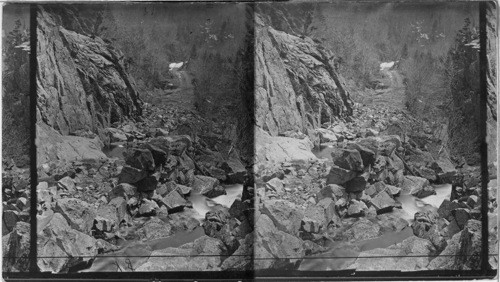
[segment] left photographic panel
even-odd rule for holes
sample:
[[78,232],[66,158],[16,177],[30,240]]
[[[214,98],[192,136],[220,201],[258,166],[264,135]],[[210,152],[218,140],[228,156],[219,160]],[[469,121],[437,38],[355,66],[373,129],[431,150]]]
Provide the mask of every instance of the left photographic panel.
[[2,201],[3,205],[2,218],[2,239],[3,263],[2,268],[3,272],[28,272],[30,268],[30,163],[30,142],[31,138],[30,129],[30,6],[26,4],[8,4],[3,7],[2,30],[2,175]]
[[38,5],[37,18],[37,112],[36,135],[38,184],[37,249],[37,265],[41,272],[59,273],[106,272],[227,271],[251,269],[252,257],[253,201],[250,176],[253,148],[252,111],[253,83],[252,22],[247,6],[238,4],[195,4],[187,3],[109,4]]

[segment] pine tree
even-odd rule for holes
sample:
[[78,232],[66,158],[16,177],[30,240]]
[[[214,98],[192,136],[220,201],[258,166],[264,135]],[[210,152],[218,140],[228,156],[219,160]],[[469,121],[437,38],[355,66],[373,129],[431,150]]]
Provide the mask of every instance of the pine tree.
[[469,164],[477,163],[479,159],[477,137],[480,120],[479,119],[479,61],[478,50],[469,44],[478,38],[477,31],[471,25],[470,19],[466,18],[463,28],[457,33],[454,46],[449,51],[446,62],[446,79],[448,87],[447,95],[448,105],[448,114],[450,121],[449,130],[449,134],[451,142],[450,147],[453,155],[457,155],[464,156]]

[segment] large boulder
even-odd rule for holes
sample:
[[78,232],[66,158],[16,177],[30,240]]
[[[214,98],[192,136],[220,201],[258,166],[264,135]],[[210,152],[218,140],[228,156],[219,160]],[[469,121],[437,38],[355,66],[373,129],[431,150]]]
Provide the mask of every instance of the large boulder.
[[68,176],[66,176],[62,178],[57,182],[57,187],[59,190],[63,190],[68,193],[71,194],[75,192],[76,184],[74,180],[70,177]]
[[395,172],[404,170],[404,164],[401,158],[395,154],[394,154],[390,157],[385,157],[387,165],[387,167],[390,171]]
[[107,157],[102,151],[103,144],[98,137],[88,138],[76,136],[68,136],[64,135],[42,122],[38,122],[36,125],[36,136],[37,158],[37,163],[40,164],[46,163],[53,160],[70,161],[86,159],[106,159]]
[[223,243],[220,240],[206,236],[202,236],[194,241],[195,242],[185,244],[177,248],[169,248],[153,251],[147,261],[135,269],[133,270],[140,272],[163,271],[216,271],[220,270],[220,265],[222,261],[221,257],[225,251]]
[[397,148],[401,147],[401,140],[399,136],[397,135],[385,135],[383,136],[379,136],[375,138],[378,142],[378,150],[380,154],[384,156],[391,157],[393,153]]
[[335,201],[340,198],[346,195],[344,187],[334,184],[327,184],[326,187],[322,188],[317,195],[318,200],[320,200],[326,198],[330,198],[334,200]]
[[302,240],[290,234],[278,229],[274,224],[272,219],[265,214],[261,214],[257,220],[254,245],[254,257],[259,258],[254,261],[254,270],[265,269],[280,269],[286,266],[286,268],[295,266],[305,254]]
[[431,260],[427,267],[430,270],[453,270],[457,269],[455,263],[455,258],[460,248],[460,238],[462,232],[458,232],[449,240],[447,241],[447,245],[445,249],[440,253],[440,255]]
[[163,197],[161,201],[166,206],[169,213],[172,213],[181,210],[185,207],[189,205],[188,201],[187,201],[181,196],[177,190],[174,190],[168,194]]
[[457,200],[449,201],[451,200],[445,199],[441,204],[438,210],[437,211],[440,217],[443,218],[448,219],[446,220],[450,221],[454,220],[454,215],[453,211],[460,208],[467,208],[468,206],[464,203]]
[[149,145],[150,144],[157,147],[168,154],[171,154],[177,156],[181,156],[185,152],[187,148],[191,147],[192,143],[191,138],[187,135],[178,135],[174,136],[163,136],[154,138],[149,141]]
[[12,231],[12,230],[20,220],[19,217],[19,212],[16,210],[5,210],[4,209],[2,218],[3,224],[3,229],[4,235]]
[[111,190],[108,194],[108,199],[111,200],[118,197],[121,197],[127,200],[132,197],[137,197],[138,195],[138,190],[136,186],[130,184],[124,183],[120,183],[122,184],[119,184]]
[[167,159],[168,155],[167,152],[166,152],[159,147],[155,145],[148,143],[144,143],[139,146],[139,148],[148,150],[151,152],[155,165],[159,166],[160,165],[164,164]]
[[352,226],[345,231],[345,235],[350,238],[352,238],[356,241],[371,239],[380,236],[381,230],[381,226],[365,218],[361,218],[352,225]]
[[136,183],[145,178],[148,176],[148,172],[143,170],[139,169],[129,166],[124,166],[118,176],[119,180],[118,179],[119,183],[125,183],[132,184]]
[[245,238],[239,241],[239,247],[231,256],[224,260],[221,266],[221,270],[242,271],[252,271],[253,267],[254,241],[255,241],[253,232],[246,235]]
[[125,224],[129,223],[133,220],[132,219],[127,209],[127,201],[125,198],[121,197],[118,197],[111,199],[108,204],[110,206],[115,208],[118,221],[118,225],[125,223]]
[[363,160],[359,151],[354,149],[345,149],[337,148],[336,150],[332,151],[331,156],[334,163],[336,165],[343,169],[358,172],[362,172],[364,168]]
[[41,272],[48,271],[53,273],[66,272],[73,267],[85,265],[97,255],[98,251],[96,239],[88,235],[78,231],[72,228],[61,214],[55,213],[50,219],[50,221],[44,226],[43,230],[37,233],[37,255],[41,258],[37,260],[37,264]]
[[263,203],[263,207],[261,212],[269,217],[272,221],[274,225],[280,230],[288,233],[293,235],[297,234],[302,224],[303,213],[300,207],[297,206],[291,202],[284,200],[264,200]]
[[141,216],[151,216],[157,214],[158,210],[159,212],[159,207],[156,201],[150,200],[146,198],[143,198],[139,204],[138,215]]
[[415,176],[405,176],[401,185],[402,190],[415,196],[421,198],[431,195],[435,195],[436,193],[433,187],[432,187],[427,179]]
[[331,131],[327,129],[321,128],[319,128],[315,131],[319,134],[320,142],[321,143],[328,143],[335,142],[337,141],[337,137],[334,132]]
[[30,224],[23,222],[17,222],[13,228],[12,232],[2,238],[3,248],[3,272],[28,272],[30,267],[29,263],[30,245]]
[[97,208],[96,216],[93,221],[92,231],[92,235],[97,238],[104,238],[105,233],[110,233],[115,231],[120,222],[117,211],[117,207],[113,205],[108,205],[107,203],[103,203]]
[[150,150],[145,149],[133,148],[128,150],[125,153],[125,162],[132,167],[142,170],[149,171],[154,171],[155,169],[155,164],[154,160],[153,155]]
[[193,192],[201,194],[210,198],[216,197],[220,195],[225,195],[226,193],[225,189],[221,186],[220,185],[219,180],[215,178],[207,176],[196,175],[194,178],[194,181],[192,186],[193,190]]
[[388,192],[384,190],[384,191],[378,193],[374,196],[371,198],[370,202],[375,208],[378,214],[391,211],[395,207],[399,207],[402,205],[401,204],[394,200],[388,193]]
[[364,138],[359,140],[355,143],[349,143],[347,146],[348,149],[353,149],[359,151],[365,167],[374,165],[377,156],[378,150],[378,143],[375,139],[371,138]]
[[283,195],[284,191],[284,186],[283,181],[276,177],[266,182],[266,190],[270,190],[275,192],[275,193],[279,195]]
[[288,137],[275,136],[271,136],[262,129],[257,127],[255,130],[255,155],[257,163],[266,163],[264,162],[279,163],[300,160],[307,161],[312,160],[316,160],[317,158],[311,151],[313,147],[313,143],[308,138],[302,139],[296,139]]
[[220,209],[219,210],[207,212],[205,215],[205,220],[203,224],[203,229],[204,227],[205,234],[211,237],[216,237],[217,233],[221,233],[220,232],[227,223],[228,223],[230,218],[230,215],[226,210]]
[[425,270],[433,251],[433,245],[427,240],[413,236],[406,239],[402,242],[386,248],[379,248],[367,251],[361,252],[358,259],[354,263],[348,267],[360,271],[412,271]]
[[205,218],[205,222],[203,223],[203,227],[205,234],[211,237],[219,239],[223,242],[227,249],[228,253],[232,253],[239,247],[239,243],[236,237],[236,228],[239,224],[237,220],[233,218],[231,218],[229,213],[224,209],[219,209],[214,212],[210,212],[206,213]]
[[[353,199],[352,198],[349,202],[347,210],[347,214],[350,216],[355,217],[363,216],[367,213],[368,209],[368,208],[364,202]],[[337,201],[336,206],[338,203]]]
[[419,187],[413,190],[411,190],[410,194],[418,198],[424,198],[431,195],[436,195],[436,192],[434,187],[429,185],[427,186]]
[[306,232],[311,233],[320,233],[320,231],[324,230],[326,226],[325,209],[321,206],[311,206],[305,210],[301,225],[301,229]]
[[153,217],[145,223],[141,228],[136,231],[136,235],[138,235],[140,240],[144,241],[148,241],[168,237],[174,233],[172,226],[169,222],[166,222],[157,217]]
[[453,209],[452,214],[457,224],[460,229],[463,229],[470,219],[480,219],[480,212],[476,210],[471,210],[468,208],[458,208],[454,210]]
[[368,183],[365,175],[363,174],[364,175],[359,175],[348,181],[344,184],[347,193],[355,193],[364,191],[366,188]]
[[157,187],[158,183],[158,177],[155,175],[149,175],[144,178],[134,183],[134,186],[136,186],[138,190],[138,191],[142,192],[146,192],[146,193],[154,191]]
[[[97,256],[91,267],[85,271],[92,272],[132,272],[147,261],[152,252],[152,248],[149,244],[141,243],[131,243],[119,250],[112,253],[105,254],[104,256]],[[113,255],[113,263],[109,263],[109,256]]]
[[109,138],[109,143],[124,142],[126,142],[128,139],[126,134],[122,130],[115,128],[109,127],[103,129],[102,133]]
[[383,230],[388,231],[393,231],[397,232],[401,231],[409,226],[409,222],[402,218],[396,213],[385,213],[376,216],[377,220],[377,222],[381,227]]
[[335,207],[335,202],[330,198],[325,198],[321,200],[320,200],[317,205],[323,209],[324,213],[326,226],[330,224],[338,225],[340,221],[340,218],[337,213]]
[[481,222],[477,220],[469,220],[463,230],[455,234],[448,242],[447,246],[440,255],[431,261],[427,267],[431,270],[437,269],[450,270],[477,270],[481,269]]
[[438,182],[443,184],[446,183],[452,183],[457,175],[457,171],[454,166],[450,159],[443,157],[441,157],[435,161],[431,164],[430,168],[433,169],[436,174],[438,178]]
[[223,163],[221,167],[226,173],[227,177],[226,181],[228,182],[226,183],[243,183],[247,174],[247,171],[240,159],[234,156],[230,156],[229,159],[224,162]]
[[415,236],[423,238],[430,231],[431,227],[437,223],[438,217],[437,213],[436,213],[432,211],[422,211],[424,212],[419,212],[415,213],[414,217],[414,221],[411,226],[413,230],[413,232]]
[[74,198],[63,198],[57,200],[55,208],[55,212],[59,212],[67,221],[67,222],[72,228],[85,233],[89,235],[93,225],[94,218],[96,217],[96,210],[88,203],[78,199]]
[[379,181],[372,184],[368,185],[365,191],[365,194],[371,197],[373,197],[379,193],[386,190],[387,188],[386,184],[383,182]]
[[174,213],[172,214],[168,214],[168,217],[166,219],[176,232],[182,231],[186,231],[190,232],[194,230],[199,227],[200,227],[201,223],[197,218],[199,215],[195,210],[191,209],[184,209],[183,211]]
[[329,173],[327,176],[327,180],[326,184],[336,184],[341,185],[347,182],[356,177],[358,173],[354,171],[344,169],[337,166],[332,166],[330,169]]

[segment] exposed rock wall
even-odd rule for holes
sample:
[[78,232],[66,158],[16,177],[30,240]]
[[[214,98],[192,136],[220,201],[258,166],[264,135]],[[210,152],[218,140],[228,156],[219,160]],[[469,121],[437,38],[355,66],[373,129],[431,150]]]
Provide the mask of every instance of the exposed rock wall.
[[339,75],[333,66],[333,54],[323,48],[308,37],[299,37],[276,30],[264,22],[260,16],[256,13],[255,70],[255,105],[256,125],[275,136],[291,130],[308,134],[310,129],[318,128],[322,123],[328,122],[337,117],[345,117],[352,114],[352,103],[343,78]]
[[304,1],[302,2],[296,2],[292,4],[286,2],[280,3],[274,2],[268,3],[262,2],[257,5],[257,11],[263,20],[275,29],[281,31],[297,36],[309,34],[311,25],[313,20],[315,4]]
[[497,158],[497,91],[496,93],[497,82],[496,78],[497,72],[497,68],[496,64],[497,60],[497,52],[496,54],[497,46],[497,13],[495,5],[493,2],[488,2],[487,5],[486,15],[487,19],[487,47],[487,89],[488,93],[487,106],[488,109],[487,114],[487,131],[488,153],[488,163],[496,162]]
[[[37,16],[38,25],[37,32],[38,39],[37,52],[38,71],[37,82],[38,90],[37,113],[38,121],[48,125],[64,135],[69,135],[82,130],[97,133],[99,129],[110,123],[124,119],[138,116],[141,112],[138,94],[123,65],[123,55],[98,37],[92,38],[67,29],[62,26],[56,11],[48,11],[41,7]],[[73,21],[79,21],[75,17]]]
[[[99,151],[102,144],[96,136],[101,134],[101,129],[107,127],[112,123],[138,117],[141,113],[141,102],[132,80],[125,71],[122,54],[98,37],[84,35],[78,32],[84,32],[79,21],[85,22],[85,17],[77,17],[70,8],[60,6],[56,8],[50,7],[40,7],[37,17],[37,146],[38,164],[53,160],[70,160],[88,157],[101,157],[105,156]],[[64,27],[75,28],[76,32]],[[69,136],[74,135],[83,137]],[[90,137],[95,139],[83,138]]]

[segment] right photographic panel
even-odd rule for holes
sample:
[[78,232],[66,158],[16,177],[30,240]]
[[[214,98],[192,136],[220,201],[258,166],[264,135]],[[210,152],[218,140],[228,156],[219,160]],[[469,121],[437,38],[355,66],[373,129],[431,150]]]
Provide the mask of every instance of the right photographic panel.
[[255,11],[255,216],[254,266],[257,273],[295,271],[398,271],[405,272],[446,270],[451,271],[482,271],[498,268],[497,207],[497,100],[496,96],[497,28],[497,11],[494,3],[465,2],[427,3],[355,3],[290,3],[257,3]]

